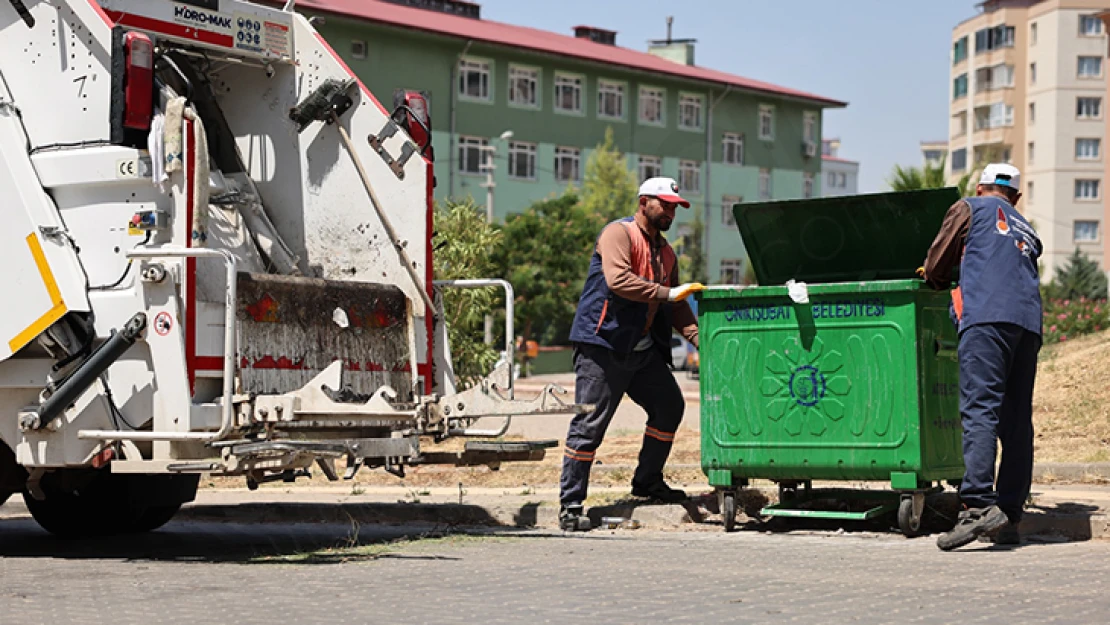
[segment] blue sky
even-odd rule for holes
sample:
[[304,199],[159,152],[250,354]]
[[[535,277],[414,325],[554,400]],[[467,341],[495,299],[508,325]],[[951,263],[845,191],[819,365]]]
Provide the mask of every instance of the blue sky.
[[666,38],[666,16],[674,15],[673,38],[697,38],[696,63],[700,65],[849,102],[848,108],[826,111],[824,136],[842,139],[841,156],[861,162],[859,192],[887,190],[886,180],[894,164],[919,165],[919,141],[946,138],[948,127],[950,33],[955,24],[976,14],[976,0],[936,0],[911,4],[886,0],[691,0],[682,3],[657,0],[480,0],[483,18],[571,34],[574,25],[585,24],[618,31],[617,45],[646,51],[648,40]]

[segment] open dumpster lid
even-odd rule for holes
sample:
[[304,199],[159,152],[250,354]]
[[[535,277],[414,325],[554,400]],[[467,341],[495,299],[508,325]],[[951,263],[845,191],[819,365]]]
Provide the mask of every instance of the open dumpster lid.
[[955,186],[941,189],[856,195],[813,199],[736,204],[733,212],[759,284],[764,285],[782,284],[791,279],[812,283],[913,278],[941,225],[948,208],[961,197]]

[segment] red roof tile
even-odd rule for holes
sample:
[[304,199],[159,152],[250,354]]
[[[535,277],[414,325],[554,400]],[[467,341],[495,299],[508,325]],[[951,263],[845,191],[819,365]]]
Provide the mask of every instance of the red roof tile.
[[827,161],[858,165],[860,163],[858,161],[832,156],[826,155],[822,155],[822,160]]
[[525,49],[627,68],[731,86],[737,88],[808,100],[830,107],[846,107],[845,102],[701,67],[683,65],[632,49],[596,43],[588,40],[547,31],[493,21],[468,18],[374,0],[298,0],[297,7],[336,14],[393,26],[429,32],[471,40]]

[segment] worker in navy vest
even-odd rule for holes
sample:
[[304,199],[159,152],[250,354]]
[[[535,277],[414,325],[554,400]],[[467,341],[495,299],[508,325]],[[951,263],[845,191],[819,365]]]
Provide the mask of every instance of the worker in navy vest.
[[705,287],[696,283],[679,285],[676,255],[662,234],[672,226],[677,205],[689,208],[673,178],[650,178],[640,186],[636,215],[609,223],[598,237],[569,338],[575,344],[576,402],[595,405],[594,411],[575,416],[569,425],[560,484],[560,526],[567,530],[589,530],[590,524],[583,511],[591,466],[609,424],[625,393],[647,412],[647,422],[637,468],[632,479],[632,495],[670,502],[686,500],[685,492],[670,488],[664,481],[662,472],[685,408],[684,398],[669,367],[671,330],[676,329],[694,345],[698,345],[697,321],[685,298]]
[[[937,538],[938,547],[946,552],[985,536],[1002,545],[1021,543],[1017,529],[1030,488],[1033,462],[1032,400],[1038,353],[1042,342],[1042,306],[1037,263],[1043,248],[1037,233],[1015,208],[1020,198],[1020,172],[1010,164],[989,164],[983,171],[974,197],[962,199],[950,208],[920,272],[933,288],[949,288],[955,268],[959,270],[958,287],[952,291],[952,309],[959,331],[960,409],[963,428],[964,475],[959,494],[964,507],[953,530]],[[1003,448],[996,481],[995,470],[997,443]]]

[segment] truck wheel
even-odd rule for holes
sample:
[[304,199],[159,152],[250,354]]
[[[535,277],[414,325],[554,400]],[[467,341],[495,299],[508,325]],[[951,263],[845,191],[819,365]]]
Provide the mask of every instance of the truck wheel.
[[181,504],[174,505],[155,505],[147,506],[145,510],[140,513],[131,526],[130,531],[136,533],[143,533],[153,531],[163,526],[171,520],[181,508]]
[[115,506],[94,494],[84,494],[80,492],[67,492],[56,488],[44,489],[45,499],[40,501],[26,492],[22,493],[24,500],[31,515],[41,528],[50,533],[62,538],[75,538],[100,536],[117,532],[129,525],[133,520],[133,513],[129,506]]

